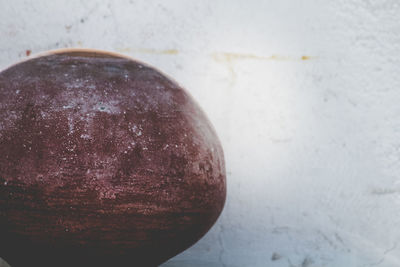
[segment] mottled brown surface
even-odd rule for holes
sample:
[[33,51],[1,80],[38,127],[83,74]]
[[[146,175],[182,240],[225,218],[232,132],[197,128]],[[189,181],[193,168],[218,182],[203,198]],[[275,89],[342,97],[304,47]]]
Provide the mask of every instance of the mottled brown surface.
[[18,64],[0,73],[0,256],[14,266],[151,266],[159,264],[190,246],[206,233],[218,217],[224,205],[226,190],[223,152],[212,126],[193,99],[176,84],[152,68],[132,60],[107,54],[80,51],[58,53],[37,58]]

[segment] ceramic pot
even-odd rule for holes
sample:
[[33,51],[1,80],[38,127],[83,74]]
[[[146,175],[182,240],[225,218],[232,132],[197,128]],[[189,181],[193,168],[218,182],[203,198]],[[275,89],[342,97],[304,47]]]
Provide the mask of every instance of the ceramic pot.
[[222,148],[213,128],[203,112],[188,93],[176,83],[152,67],[124,56],[96,50],[71,49],[50,52],[15,65],[0,73],[0,254],[12,267],[29,266],[156,266],[189,247],[202,237],[212,226],[223,209],[226,193],[225,168]]

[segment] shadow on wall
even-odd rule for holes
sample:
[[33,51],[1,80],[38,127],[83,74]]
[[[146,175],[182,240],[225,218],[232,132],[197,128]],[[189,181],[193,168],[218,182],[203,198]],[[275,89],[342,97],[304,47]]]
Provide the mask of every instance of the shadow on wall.
[[8,262],[6,262],[0,258],[0,267],[12,267],[8,264],[6,263]]
[[[190,260],[175,260],[163,264],[162,267],[184,267],[188,266],[195,267],[221,267],[221,263],[219,262],[200,261]],[[228,265],[230,266],[228,267],[240,267],[238,266]]]

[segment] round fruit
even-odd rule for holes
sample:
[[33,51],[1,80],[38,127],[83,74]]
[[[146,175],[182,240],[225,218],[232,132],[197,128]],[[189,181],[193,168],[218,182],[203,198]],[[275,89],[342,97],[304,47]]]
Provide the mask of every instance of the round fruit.
[[92,50],[64,50],[50,53],[15,65],[0,73],[0,255],[14,267],[25,266],[155,266],[189,247],[204,235],[215,222],[223,208],[226,193],[225,170],[222,148],[213,128],[201,109],[181,87],[153,68],[123,56]]

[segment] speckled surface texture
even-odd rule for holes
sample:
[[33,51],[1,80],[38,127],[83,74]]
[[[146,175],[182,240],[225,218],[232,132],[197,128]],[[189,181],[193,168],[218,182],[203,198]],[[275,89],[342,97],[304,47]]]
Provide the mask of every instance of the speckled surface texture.
[[243,267],[370,267],[400,267],[400,120],[400,66],[400,3],[396,0],[370,1],[366,0],[304,1],[280,0],[261,1],[257,0],[239,1],[123,0],[119,1],[75,0],[44,1],[0,0],[0,67],[4,68],[27,55],[55,48],[79,46],[117,51],[149,63],[171,76],[188,89],[204,110],[215,127],[224,148],[227,174],[227,201],[220,219],[207,235],[192,247],[163,265],[167,267],[202,266]]
[[[219,216],[225,201],[226,189],[223,152],[215,132],[202,111],[186,92],[176,84],[152,68],[128,59],[101,53],[83,52],[74,50],[36,58],[16,65],[0,73],[0,208],[0,255],[14,266],[70,266],[78,261],[83,266],[155,266],[187,248],[205,234]],[[60,258],[65,258],[62,264]]]

